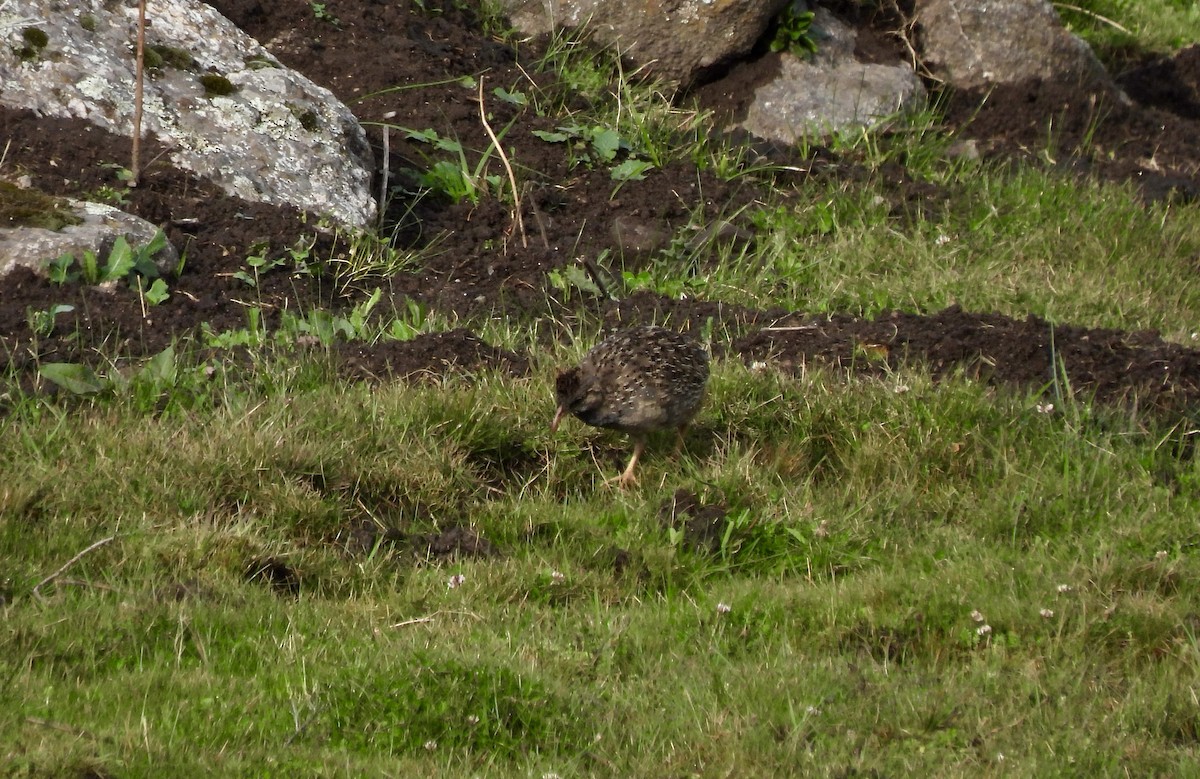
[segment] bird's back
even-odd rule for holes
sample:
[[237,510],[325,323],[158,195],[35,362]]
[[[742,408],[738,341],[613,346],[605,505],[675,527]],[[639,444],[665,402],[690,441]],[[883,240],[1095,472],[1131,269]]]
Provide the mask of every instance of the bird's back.
[[681,426],[689,422],[700,406],[709,374],[708,355],[696,341],[669,330],[652,325],[619,332],[598,345],[586,355],[580,366],[581,381],[602,394],[603,400],[580,419],[590,424],[633,432],[645,432]]

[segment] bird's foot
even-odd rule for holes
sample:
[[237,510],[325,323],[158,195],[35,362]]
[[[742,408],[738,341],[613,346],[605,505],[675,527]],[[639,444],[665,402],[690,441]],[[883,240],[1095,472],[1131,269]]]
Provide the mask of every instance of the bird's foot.
[[614,485],[620,489],[625,489],[633,487],[638,482],[636,477],[631,471],[627,471],[618,476],[610,477],[604,480],[604,486]]

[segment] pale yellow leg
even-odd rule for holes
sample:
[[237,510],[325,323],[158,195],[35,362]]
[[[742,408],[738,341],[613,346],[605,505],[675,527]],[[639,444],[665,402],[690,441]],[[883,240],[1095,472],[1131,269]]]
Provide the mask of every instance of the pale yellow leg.
[[645,448],[646,444],[645,438],[639,437],[636,441],[634,451],[630,461],[626,469],[620,476],[606,480],[606,483],[615,481],[620,488],[625,488],[633,485],[636,481],[636,477],[634,474],[635,467],[639,460]]

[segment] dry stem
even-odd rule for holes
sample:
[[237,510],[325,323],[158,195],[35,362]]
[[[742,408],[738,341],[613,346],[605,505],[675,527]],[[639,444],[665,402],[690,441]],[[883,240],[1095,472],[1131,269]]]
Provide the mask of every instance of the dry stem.
[[113,541],[118,536],[112,535],[101,539],[93,543],[79,552],[71,558],[57,570],[45,578],[32,588],[32,592],[35,597],[41,598],[40,588],[56,579],[87,554]]
[[527,248],[528,244],[523,224],[521,204],[514,173],[500,142],[487,120],[484,102],[484,79],[480,76],[478,98],[479,110],[482,124],[486,132],[496,149],[508,176],[513,195],[515,217],[523,248]]

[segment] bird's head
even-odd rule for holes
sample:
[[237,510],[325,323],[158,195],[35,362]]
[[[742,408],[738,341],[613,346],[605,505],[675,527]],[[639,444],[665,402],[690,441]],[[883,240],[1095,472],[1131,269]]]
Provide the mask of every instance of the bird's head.
[[588,424],[597,424],[594,420],[594,412],[603,406],[606,396],[603,388],[598,382],[585,378],[579,366],[559,373],[556,379],[556,412],[550,428],[551,432],[555,432],[564,415],[569,412]]
[[563,416],[569,411],[572,404],[580,392],[580,369],[576,367],[558,373],[555,383],[556,412],[550,426],[551,432],[556,432]]

